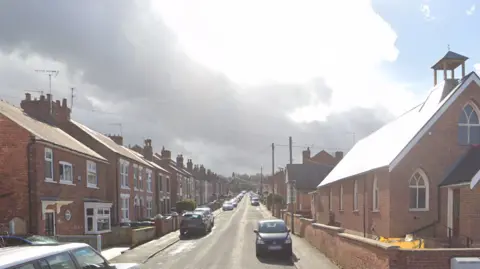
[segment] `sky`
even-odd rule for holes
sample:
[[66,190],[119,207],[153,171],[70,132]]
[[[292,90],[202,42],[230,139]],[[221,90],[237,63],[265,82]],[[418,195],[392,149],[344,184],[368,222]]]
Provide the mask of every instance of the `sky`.
[[102,133],[122,134],[126,145],[143,144],[144,139],[150,138],[157,153],[163,146],[175,155],[179,154],[220,174],[243,173],[272,172],[271,142],[275,144],[275,167],[284,166],[289,160],[288,137],[293,136],[293,162],[301,162],[301,151],[310,146],[313,155],[324,148],[327,152],[346,151],[357,141],[422,101],[433,84],[433,75],[430,67],[450,49],[468,57],[467,71],[473,71],[480,58],[479,37],[468,33],[479,21],[475,1],[415,0],[357,0],[331,1],[315,0],[281,1],[171,0],[33,1],[1,0],[0,5],[0,98],[18,106],[27,91],[37,95],[49,92],[48,75],[34,70],[59,70],[58,75],[52,79],[53,99],[68,98],[69,104],[74,90],[72,118]]

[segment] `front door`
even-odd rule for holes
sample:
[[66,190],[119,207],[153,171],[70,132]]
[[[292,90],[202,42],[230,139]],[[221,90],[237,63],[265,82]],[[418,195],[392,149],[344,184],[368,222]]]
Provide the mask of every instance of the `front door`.
[[454,189],[453,192],[453,208],[452,213],[453,217],[452,230],[452,236],[457,237],[460,235],[460,189]]
[[45,235],[50,236],[54,236],[55,234],[55,213],[53,212],[46,212],[45,215]]

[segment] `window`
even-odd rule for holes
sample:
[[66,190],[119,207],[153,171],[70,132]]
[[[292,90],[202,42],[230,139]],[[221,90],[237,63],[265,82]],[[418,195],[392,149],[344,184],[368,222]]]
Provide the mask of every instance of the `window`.
[[122,211],[121,217],[121,221],[124,222],[128,222],[129,220],[129,197],[128,195],[126,196],[121,196],[121,213]]
[[480,144],[480,123],[478,113],[474,106],[471,104],[467,104],[463,109],[460,115],[458,123],[458,136],[459,144],[464,145],[476,144]]
[[111,222],[110,217],[111,211],[110,209],[112,204],[108,203],[103,203],[85,202],[85,234],[95,234],[99,233],[108,232],[111,230]]
[[138,187],[138,167],[139,166],[135,165],[133,167],[133,172],[134,184],[134,188],[137,189]]
[[358,210],[358,181],[356,180],[354,180],[353,193],[353,210],[356,211]]
[[168,177],[166,177],[166,191],[169,192],[170,192],[170,178]]
[[109,268],[109,266],[107,262],[99,255],[89,247],[78,249],[77,249],[73,251],[72,252],[78,263],[82,269],[91,269],[92,267],[101,269],[102,268]]
[[96,164],[95,162],[87,160],[87,187],[97,187],[98,183],[97,173]]
[[52,149],[48,148],[45,148],[44,164],[44,168],[45,180],[49,181],[53,181],[53,153]]
[[147,171],[147,192],[152,192],[152,171],[148,170]]
[[12,268],[19,269],[35,269],[35,267],[33,263],[27,263],[16,267],[12,267]]
[[147,199],[146,208],[147,214],[147,218],[152,218],[153,216],[153,212],[152,208],[153,208],[152,198],[150,197],[148,198]]
[[428,180],[425,173],[421,170],[417,170],[410,179],[409,183],[410,195],[410,211],[421,211],[428,210],[428,201],[429,195],[428,184]]
[[373,182],[373,192],[372,190],[373,198],[372,204],[373,206],[373,211],[378,211],[379,209],[379,194],[378,181],[376,176],[375,175]]
[[73,184],[73,169],[72,164],[65,162],[59,162],[60,180],[60,182],[68,183],[69,184]]
[[333,193],[332,188],[330,188],[329,197],[329,210],[332,211],[333,211]]
[[62,253],[58,254],[48,257],[45,259],[49,265],[50,269],[76,269],[76,267],[73,261],[70,256],[67,252]]
[[339,206],[339,210],[342,211],[343,211],[343,185],[341,185],[340,187],[340,191],[339,198],[340,196]]
[[129,187],[129,177],[128,179],[129,172],[129,163],[123,160],[120,160],[120,169],[121,187],[125,189],[128,189]]
[[143,175],[145,171],[144,170],[142,167],[139,167],[138,170],[138,189],[143,190]]

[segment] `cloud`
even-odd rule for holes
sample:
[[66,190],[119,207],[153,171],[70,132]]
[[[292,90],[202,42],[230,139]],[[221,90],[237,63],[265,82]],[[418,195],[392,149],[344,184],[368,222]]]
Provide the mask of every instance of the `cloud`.
[[423,3],[425,4],[421,4],[420,9],[420,10],[423,15],[425,20],[430,21],[435,20],[435,18],[431,13],[430,5]]
[[474,3],[470,8],[465,11],[468,16],[470,16],[474,14],[476,9],[476,5]]
[[[46,75],[35,73],[35,69],[59,69],[61,74],[53,80],[53,93],[57,98],[70,97],[70,88],[75,87],[73,117],[104,133],[123,132],[127,143],[136,144],[149,137],[158,151],[163,145],[227,176],[233,171],[246,172],[256,171],[261,164],[268,165],[270,158],[268,147],[272,142],[286,144],[292,135],[296,144],[294,157],[297,161],[303,146],[315,144],[315,149],[348,149],[352,144],[352,132],[358,139],[368,134],[417,101],[406,85],[399,83],[382,69],[382,63],[395,61],[398,54],[395,44],[397,34],[372,8],[369,1],[348,1],[350,9],[344,10],[345,3],[314,1],[304,1],[291,5],[281,1],[269,2],[242,1],[231,5],[216,1],[155,1],[153,7],[146,1],[111,0],[103,1],[86,0],[80,3],[65,1],[29,2],[7,0],[0,3],[0,97],[18,103],[25,90],[49,90]],[[279,146],[276,151],[277,165],[284,165],[288,160],[287,147]]]

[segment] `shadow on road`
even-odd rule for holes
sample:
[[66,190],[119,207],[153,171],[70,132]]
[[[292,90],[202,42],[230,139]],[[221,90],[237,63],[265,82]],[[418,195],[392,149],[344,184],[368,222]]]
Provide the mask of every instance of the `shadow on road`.
[[276,265],[292,266],[294,265],[294,261],[293,263],[292,259],[280,256],[263,256],[261,257],[257,257],[260,262],[262,263]]
[[199,239],[204,237],[203,235],[195,234],[190,235],[186,234],[188,235],[179,235],[179,239],[182,240],[194,240]]

